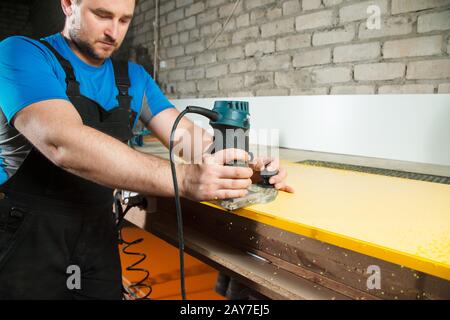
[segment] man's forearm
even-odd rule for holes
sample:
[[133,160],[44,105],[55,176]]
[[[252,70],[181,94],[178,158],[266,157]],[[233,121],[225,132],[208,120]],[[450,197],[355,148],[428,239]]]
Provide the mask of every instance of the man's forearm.
[[109,136],[87,126],[83,126],[77,132],[76,138],[72,137],[65,139],[65,143],[57,147],[59,155],[59,160],[57,164],[67,171],[87,179],[108,187],[138,192],[144,194],[160,196],[173,196],[174,192],[171,177],[170,165],[168,161],[151,155],[144,154],[134,150],[121,142]]

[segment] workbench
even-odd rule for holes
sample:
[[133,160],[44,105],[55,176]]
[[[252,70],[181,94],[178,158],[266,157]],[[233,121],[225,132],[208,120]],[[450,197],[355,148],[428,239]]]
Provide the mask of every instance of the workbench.
[[[316,165],[302,161],[311,160],[357,166],[404,171],[417,174],[423,180],[450,177],[450,167],[298,150],[280,149],[280,158],[288,173],[288,183],[296,189],[294,194],[280,192],[276,200],[268,204],[256,205],[230,212],[224,210],[210,203],[198,203],[182,199],[186,252],[237,279],[270,299],[450,299],[450,184],[397,177]],[[175,207],[174,199],[159,198],[151,202],[147,214],[140,213],[132,214],[128,219],[170,243],[177,246]],[[149,142],[138,150],[167,158],[169,152],[158,142]]]

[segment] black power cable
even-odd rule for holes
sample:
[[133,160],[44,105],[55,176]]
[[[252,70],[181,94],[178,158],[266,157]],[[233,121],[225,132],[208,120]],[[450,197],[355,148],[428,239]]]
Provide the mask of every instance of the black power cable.
[[[136,272],[140,272],[144,273],[144,277],[140,280],[129,285],[127,292],[137,300],[147,300],[152,292],[152,286],[148,282],[150,275],[149,270],[137,266],[147,259],[147,255],[144,253],[134,251],[130,251],[129,248],[142,242],[145,238],[138,238],[133,241],[129,242],[123,239],[123,237],[120,230],[120,240],[123,245],[122,252],[128,255],[139,256],[140,258],[134,263],[130,265],[126,268],[127,271]],[[142,290],[139,289],[146,289],[146,292],[144,296],[139,296],[135,293]]]
[[[139,256],[141,258],[126,268],[127,271],[144,273],[144,277],[140,280],[131,284],[125,292],[137,300],[147,300],[152,292],[152,288],[148,281],[150,273],[147,269],[138,267],[142,262],[146,260],[147,256],[145,253],[130,251],[129,248],[142,242],[145,238],[139,238],[132,241],[127,241],[123,239],[122,231],[124,219],[129,210],[133,207],[140,206],[145,207],[146,201],[144,197],[141,201],[132,205],[128,205],[124,211],[121,202],[121,191],[118,191],[114,196],[114,212],[116,213],[119,244],[123,245],[122,252],[127,255]],[[143,296],[137,296],[135,291],[141,291],[138,289],[146,289],[146,294]]]
[[175,131],[179,123],[184,116],[189,113],[193,113],[202,115],[214,121],[217,121],[219,116],[216,112],[204,108],[193,106],[189,106],[179,114],[174,123],[171,132],[170,136],[169,151],[170,163],[173,181],[175,196],[177,219],[178,236],[179,248],[180,270],[180,280],[181,292],[182,300],[186,300],[185,280],[184,259],[184,243],[183,226],[182,215],[179,191],[176,173],[176,170],[173,152]]

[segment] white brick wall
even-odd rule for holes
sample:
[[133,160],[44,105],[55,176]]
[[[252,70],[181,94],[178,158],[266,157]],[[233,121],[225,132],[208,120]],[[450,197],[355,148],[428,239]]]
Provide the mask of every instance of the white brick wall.
[[183,69],[179,69],[174,71],[169,74],[169,81],[185,80],[186,76],[185,77],[186,71]]
[[185,81],[177,83],[176,88],[176,90],[183,94],[185,94],[194,93],[196,90],[196,83],[192,81],[190,82]]
[[189,80],[203,79],[205,76],[205,72],[204,68],[196,68],[194,69],[190,69],[186,71],[186,79]]
[[321,32],[315,32],[313,38],[313,45],[316,46],[332,44],[346,42],[351,42],[355,37],[355,25],[347,25],[347,26],[329,30]]
[[446,83],[444,84],[440,84],[438,88],[438,92],[441,93],[450,93],[450,83]]
[[448,0],[392,0],[392,14],[397,14],[401,13],[418,11],[426,9],[444,6],[449,4]]
[[333,86],[331,89],[331,94],[374,94],[375,92],[375,86],[369,86],[371,85],[365,86],[352,85],[348,85],[346,86]]
[[365,1],[357,3],[342,7],[339,11],[340,22],[343,23],[354,21],[358,20],[367,19],[368,16],[367,11],[368,6],[376,6],[380,8],[381,14],[386,14],[388,7],[388,0],[377,0],[375,1]]
[[285,96],[289,95],[289,89],[286,89],[278,88],[276,89],[259,89],[255,92],[257,92],[257,96]]
[[253,73],[245,75],[245,86],[248,87],[256,89],[261,88],[269,88],[273,87],[274,81],[274,74],[271,72],[259,72],[257,73]]
[[224,92],[229,91],[234,91],[239,90],[243,87],[244,81],[242,76],[229,76],[219,79],[219,89]]
[[321,65],[331,63],[331,51],[330,47],[325,49],[321,49],[312,51],[305,51],[301,53],[294,56],[294,58],[293,63],[294,67],[303,67],[308,66]]
[[446,30],[450,29],[450,10],[440,12],[436,12],[419,16],[418,21],[418,32],[423,33],[438,30]]
[[253,40],[256,40],[259,36],[259,28],[257,27],[252,27],[242,30],[241,30],[233,34],[232,39],[232,44],[236,44]]
[[223,61],[236,59],[240,59],[244,57],[244,49],[240,46],[236,46],[228,48],[218,51],[217,54],[218,61]]
[[[229,19],[236,0],[161,0],[159,59],[166,62],[166,67],[159,70],[159,80],[163,88],[172,88],[169,97],[192,97],[255,95],[349,94],[449,93],[450,80],[450,0],[243,0]],[[148,49],[148,55],[153,54],[153,38],[154,0],[141,0],[128,36],[132,47],[143,46]],[[366,9],[373,4],[380,9],[380,28],[369,29],[367,23],[370,13]],[[148,61],[154,60],[150,55]]]
[[195,15],[202,12],[204,10],[205,6],[206,5],[202,2],[198,2],[193,4],[192,5],[185,9],[185,16],[188,17]]
[[258,53],[265,54],[273,53],[275,50],[275,41],[271,40],[264,40],[266,41],[261,41],[250,43],[245,46],[245,55],[248,56],[253,56]]
[[197,82],[197,86],[198,90],[202,92],[205,91],[217,91],[218,89],[218,81],[216,80],[201,80]]
[[299,31],[310,29],[322,28],[334,25],[334,13],[331,9],[326,11],[322,11],[314,13],[302,15],[298,17],[295,22],[296,24],[296,30]]
[[295,70],[297,71],[279,72],[275,72],[275,83],[278,87],[295,89],[300,88],[309,88],[312,83],[312,75],[310,71],[306,70]]
[[338,83],[347,82],[351,80],[351,69],[347,67],[333,67],[329,68],[319,69],[313,72],[313,79],[316,83],[320,84],[331,83]]
[[383,49],[383,54],[384,58],[397,58],[419,56],[433,55],[437,55],[441,54],[442,50],[442,38],[441,34],[436,36],[424,37],[420,37],[408,39],[398,40],[389,41],[385,42]]
[[296,35],[292,35],[284,37],[280,37],[276,39],[276,50],[279,51],[309,47],[311,44],[311,35],[309,34],[294,34]]
[[261,34],[263,38],[279,35],[289,33],[294,31],[294,20],[295,19],[291,18],[289,19],[283,20],[266,24],[262,25],[261,28]]
[[334,6],[342,3],[345,0],[323,0],[324,5],[327,7]]
[[300,1],[298,0],[287,0],[289,1],[285,1],[282,6],[283,10],[283,15],[287,16],[288,15],[292,14],[294,12],[299,12],[301,9]]
[[290,95],[325,95],[329,94],[329,89],[326,87],[318,87],[312,88],[298,87],[296,88],[290,89]]
[[434,86],[429,84],[408,84],[406,85],[387,85],[381,86],[378,90],[379,94],[429,94],[434,93]]
[[406,16],[385,17],[381,20],[381,29],[368,29],[366,23],[361,23],[359,29],[359,39],[363,40],[368,39],[385,37],[389,37],[403,35],[411,34],[413,30],[413,18]]
[[373,43],[357,44],[351,45],[341,46],[334,48],[333,60],[335,63],[356,61],[376,59],[380,56],[380,44],[378,41]]
[[286,70],[290,68],[292,59],[290,55],[286,54],[281,54],[283,55],[267,55],[260,58],[259,63],[259,70],[264,71],[269,71]]
[[256,61],[253,59],[244,59],[246,60],[241,60],[236,62],[230,63],[230,72],[232,73],[236,73],[251,72],[256,70],[257,68]]
[[375,63],[373,64],[363,64],[355,66],[354,74],[355,80],[362,81],[385,80],[389,80],[400,79],[404,77],[405,69],[405,64],[401,63]]
[[407,79],[450,79],[450,59],[439,59],[441,60],[420,61],[414,62],[410,62],[408,65]]
[[219,78],[228,74],[228,65],[224,64],[222,65],[220,65],[209,67],[206,69],[206,77],[209,78]]
[[304,11],[317,9],[321,7],[322,1],[320,0],[302,0],[302,8]]

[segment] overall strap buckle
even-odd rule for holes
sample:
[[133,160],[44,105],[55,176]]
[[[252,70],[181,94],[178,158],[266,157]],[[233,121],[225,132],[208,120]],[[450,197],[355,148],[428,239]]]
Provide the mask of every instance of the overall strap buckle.
[[112,59],[113,66],[114,68],[115,82],[118,90],[118,94],[117,98],[119,103],[119,107],[122,107],[127,109],[131,109],[131,102],[132,98],[129,94],[129,89],[131,85],[128,72],[128,61],[117,61]]

